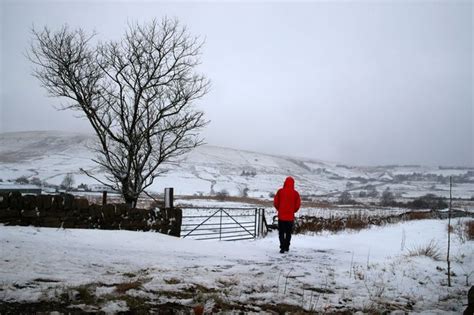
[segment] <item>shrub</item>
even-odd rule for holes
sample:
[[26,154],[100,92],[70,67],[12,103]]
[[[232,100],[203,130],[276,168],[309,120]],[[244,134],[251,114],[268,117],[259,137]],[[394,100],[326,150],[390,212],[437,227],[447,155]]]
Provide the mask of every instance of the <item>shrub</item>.
[[222,190],[216,193],[217,199],[221,201],[224,201],[229,195],[228,191],[226,189],[222,189]]
[[373,198],[374,198],[378,197],[379,193],[374,185],[368,185],[366,186],[367,192],[367,196]]
[[417,209],[434,209],[432,210],[444,209],[448,207],[448,205],[442,197],[439,197],[433,194],[428,194],[417,198],[411,203],[411,207]]
[[352,200],[352,196],[350,192],[349,191],[345,191],[340,195],[338,200],[340,204],[350,204],[354,203],[354,200]]
[[447,228],[447,232],[451,233],[455,232],[453,231],[455,230],[453,225],[449,225],[448,223]]
[[77,287],[75,290],[77,291],[77,298],[81,301],[87,303],[85,304],[90,304],[94,303],[94,296],[89,286],[88,285],[84,285],[84,286]]
[[67,173],[62,181],[60,186],[62,189],[69,190],[71,189],[75,181],[74,182],[74,177],[71,173]]
[[18,178],[15,181],[15,183],[20,184],[28,184],[29,182],[28,178],[26,176],[22,176]]
[[42,184],[41,180],[39,178],[35,177],[33,177],[30,181],[30,183],[37,186],[41,186]]
[[381,201],[381,205],[384,206],[391,206],[395,204],[395,199],[393,194],[388,187],[382,194]]
[[204,314],[204,306],[201,304],[199,304],[193,307],[193,311],[195,315],[200,315]]

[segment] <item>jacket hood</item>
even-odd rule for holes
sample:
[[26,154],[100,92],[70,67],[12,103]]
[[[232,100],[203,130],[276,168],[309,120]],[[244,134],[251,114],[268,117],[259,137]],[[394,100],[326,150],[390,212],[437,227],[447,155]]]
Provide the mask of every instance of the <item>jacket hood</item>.
[[290,176],[285,179],[284,186],[282,187],[287,188],[294,190],[294,179]]

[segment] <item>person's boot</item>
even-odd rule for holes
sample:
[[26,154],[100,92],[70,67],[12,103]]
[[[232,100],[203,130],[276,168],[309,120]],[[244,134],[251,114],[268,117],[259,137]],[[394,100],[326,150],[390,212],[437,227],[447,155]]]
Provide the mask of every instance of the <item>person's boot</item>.
[[281,254],[285,252],[285,250],[284,249],[280,249],[280,252]]

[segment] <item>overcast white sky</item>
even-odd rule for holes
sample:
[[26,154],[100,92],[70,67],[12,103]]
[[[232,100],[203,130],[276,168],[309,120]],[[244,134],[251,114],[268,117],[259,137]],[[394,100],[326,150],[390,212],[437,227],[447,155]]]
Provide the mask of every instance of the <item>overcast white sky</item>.
[[90,131],[88,122],[74,117],[77,113],[68,111],[58,112],[53,107],[60,100],[49,98],[31,74],[32,67],[24,55],[31,37],[30,26],[57,28],[65,23],[99,33],[99,39],[119,39],[129,22],[144,22],[165,16],[178,18],[192,33],[206,38],[201,69],[212,81],[212,91],[198,104],[211,122],[202,133],[209,144],[280,154],[322,159],[358,165],[385,164],[474,165],[473,104],[473,1],[402,1],[269,3],[165,2],[60,1],[1,1],[0,132],[40,130]]

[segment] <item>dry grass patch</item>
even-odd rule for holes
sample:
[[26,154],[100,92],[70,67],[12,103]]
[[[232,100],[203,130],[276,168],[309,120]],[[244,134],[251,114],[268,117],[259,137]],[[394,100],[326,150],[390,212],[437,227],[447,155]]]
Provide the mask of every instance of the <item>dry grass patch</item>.
[[116,292],[120,294],[124,294],[128,291],[132,289],[137,289],[141,287],[143,283],[140,281],[129,281],[131,282],[127,282],[121,283],[116,285],[115,290]]
[[408,256],[424,256],[429,257],[437,261],[439,261],[442,259],[442,255],[438,245],[434,240],[431,240],[428,244],[419,246],[412,249],[408,251]]

